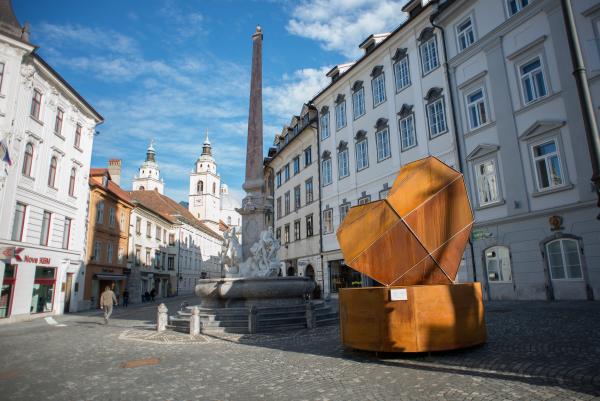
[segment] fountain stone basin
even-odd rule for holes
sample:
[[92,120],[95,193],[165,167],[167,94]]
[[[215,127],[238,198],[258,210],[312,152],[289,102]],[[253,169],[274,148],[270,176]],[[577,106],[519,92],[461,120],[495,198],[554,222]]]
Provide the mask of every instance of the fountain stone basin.
[[199,280],[195,288],[195,293],[201,300],[200,307],[211,307],[228,308],[254,306],[266,307],[271,306],[297,305],[305,302],[306,295],[312,293],[316,285],[314,281],[307,277],[254,277],[250,278],[237,278],[203,279]]

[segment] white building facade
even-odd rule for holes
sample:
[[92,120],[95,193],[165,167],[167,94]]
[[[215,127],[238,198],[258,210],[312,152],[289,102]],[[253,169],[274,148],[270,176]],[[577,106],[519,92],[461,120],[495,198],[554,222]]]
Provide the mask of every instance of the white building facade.
[[453,168],[458,168],[458,158],[448,88],[443,68],[444,58],[440,34],[430,25],[431,6],[422,7],[420,1],[413,1],[404,6],[410,17],[392,33],[372,35],[359,46],[366,52],[357,62],[336,67],[327,74],[333,81],[311,101],[319,113],[319,160],[321,172],[321,229],[323,245],[323,265],[326,289],[335,294],[339,288],[372,283],[368,279],[345,265],[335,233],[350,207],[384,198],[391,187],[399,170],[403,165],[430,155],[435,156]]
[[281,274],[285,276],[303,276],[313,278],[319,286],[315,294],[323,295],[324,279],[321,260],[320,237],[320,212],[319,201],[320,197],[317,132],[316,127],[317,112],[315,108],[304,105],[299,116],[294,116],[289,125],[284,127],[281,134],[275,137],[274,148],[270,152],[266,168],[272,171],[268,175],[273,177],[274,182],[269,184],[273,189],[272,197],[274,202],[274,213],[273,220],[274,232],[281,245],[277,255],[283,263]]
[[[560,0],[504,1],[455,1],[442,10],[436,21],[446,32],[448,60],[455,101],[454,105],[468,186],[476,220],[473,234],[475,270],[469,257],[468,275],[482,282],[486,296],[491,299],[598,299],[600,295],[600,224],[597,219],[596,196],[590,184],[592,172],[581,109],[570,56]],[[600,7],[595,0],[579,0],[572,3],[597,117],[600,101]]]
[[14,15],[10,2],[4,0],[0,5],[0,135],[3,159],[0,163],[0,220],[4,223],[0,227],[0,280],[2,287],[0,302],[0,323],[79,310],[83,298],[84,258],[88,197],[89,193],[88,178],[95,126],[104,120],[75,90],[34,51],[34,46],[29,43],[27,30],[22,28]]

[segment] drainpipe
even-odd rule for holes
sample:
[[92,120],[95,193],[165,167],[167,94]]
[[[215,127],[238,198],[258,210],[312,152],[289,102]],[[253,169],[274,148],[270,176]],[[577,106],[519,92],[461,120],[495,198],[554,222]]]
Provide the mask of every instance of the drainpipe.
[[318,110],[316,110],[316,119],[314,127],[316,131],[317,141],[317,155],[316,159],[317,165],[317,187],[319,191],[318,201],[319,205],[319,250],[321,267],[322,275],[322,288],[324,298],[325,296],[325,268],[323,264],[323,247],[322,224],[322,205],[321,182],[320,157],[320,148],[319,125],[320,116]]
[[[584,63],[578,37],[576,25],[570,0],[561,0],[562,10],[565,23],[565,27],[571,55],[571,59],[573,66],[573,75],[576,82],[577,88],[588,145],[593,173],[591,179],[598,199],[597,206],[600,207],[600,137],[592,100],[587,79],[587,72]],[[600,213],[596,218],[600,220]]]
[[[453,94],[450,72],[447,60],[447,52],[444,27],[436,25],[434,21],[440,14],[439,4],[437,4],[438,9],[430,16],[430,22],[432,26],[440,31],[444,61],[443,65],[449,90],[449,101],[450,101],[452,117],[454,138],[456,143],[456,148],[459,170],[465,177],[465,167],[463,161],[461,147],[461,142],[459,137],[459,133],[457,125],[457,119]],[[476,268],[474,247],[471,238],[469,238],[469,245],[472,264],[473,281],[477,281],[477,272]]]

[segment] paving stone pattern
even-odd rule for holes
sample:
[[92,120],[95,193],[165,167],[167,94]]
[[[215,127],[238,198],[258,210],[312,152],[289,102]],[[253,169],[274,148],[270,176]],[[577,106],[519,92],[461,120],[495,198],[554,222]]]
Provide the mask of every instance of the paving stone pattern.
[[[101,325],[100,312],[62,316],[55,318],[66,327],[50,326],[41,319],[32,322],[0,326],[0,400],[371,400],[600,400],[600,302],[495,302],[485,306],[489,340],[486,345],[471,349],[427,355],[381,354],[348,350],[341,346],[337,326],[277,334],[242,335],[231,334],[190,336],[176,332],[157,333],[150,330],[156,316],[156,304],[116,310],[108,326]],[[158,358],[158,364],[131,363],[132,368],[124,368],[128,361]],[[182,300],[170,299],[169,308],[173,312]]]

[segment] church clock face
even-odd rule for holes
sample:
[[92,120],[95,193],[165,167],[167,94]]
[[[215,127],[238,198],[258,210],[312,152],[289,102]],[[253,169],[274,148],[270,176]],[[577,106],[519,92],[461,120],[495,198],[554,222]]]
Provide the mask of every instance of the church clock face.
[[203,204],[203,200],[202,197],[196,197],[194,201],[194,205],[197,206],[201,206]]

